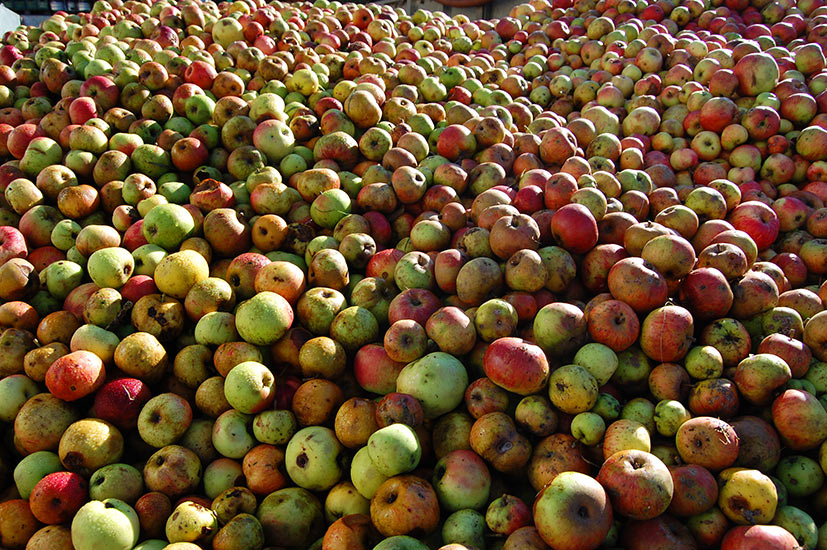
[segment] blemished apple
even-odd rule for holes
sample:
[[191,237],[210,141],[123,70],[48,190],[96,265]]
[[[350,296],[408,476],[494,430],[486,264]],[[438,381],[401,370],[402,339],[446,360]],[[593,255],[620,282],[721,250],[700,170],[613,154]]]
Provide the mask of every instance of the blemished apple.
[[254,414],[260,412],[270,406],[275,398],[275,378],[272,373],[265,365],[252,361],[247,361],[237,365],[227,374],[224,384],[224,393],[228,403],[235,409],[248,414]]
[[334,431],[321,427],[308,427],[296,433],[291,439],[285,451],[285,462],[288,475],[298,485],[309,490],[324,490],[329,489],[338,482],[342,474],[340,454],[344,449],[335,436]]
[[598,482],[587,475],[576,472],[562,472],[538,494],[533,507],[534,520],[539,534],[545,542],[555,548],[568,549],[593,549],[601,545],[608,534],[612,524],[613,514],[612,507],[606,492]]
[[291,326],[293,322],[293,310],[289,302],[276,293],[265,291],[257,294],[252,298],[240,304],[236,311],[236,326],[242,338],[255,345],[267,345],[275,343]]
[[168,393],[162,393],[148,400],[143,406],[137,420],[137,428],[142,439],[149,445],[159,448],[172,444],[180,438],[189,427],[192,420],[192,410],[188,402],[176,394]]

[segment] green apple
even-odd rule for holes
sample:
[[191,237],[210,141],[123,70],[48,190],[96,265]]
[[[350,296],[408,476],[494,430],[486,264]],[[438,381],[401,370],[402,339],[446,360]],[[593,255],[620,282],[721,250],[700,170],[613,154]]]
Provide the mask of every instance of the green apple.
[[212,510],[192,501],[185,501],[178,505],[167,520],[165,528],[165,534],[170,543],[181,542],[206,543],[215,535],[219,528],[217,516]]
[[231,43],[238,41],[244,41],[244,33],[242,25],[237,19],[230,17],[223,17],[213,24],[212,35],[213,40],[222,46],[226,49]]
[[140,471],[128,464],[117,463],[105,466],[94,472],[89,482],[89,495],[94,500],[104,500],[108,498],[115,498],[128,503],[135,503],[144,492],[143,478]]
[[225,548],[229,550],[242,550],[263,548],[265,543],[263,528],[257,518],[251,514],[241,513],[235,516],[220,529],[213,540],[213,548]]
[[310,491],[297,487],[292,487],[273,492],[263,499],[256,513],[257,518],[263,527],[267,544],[281,546],[287,548],[308,548],[312,542],[323,535],[325,527],[322,504]]
[[14,482],[18,492],[22,498],[28,499],[36,484],[47,475],[64,470],[58,455],[50,451],[37,451],[21,459],[14,469],[13,476]]
[[0,421],[9,423],[14,421],[17,414],[28,399],[40,393],[36,383],[27,376],[22,374],[16,374],[0,379]]
[[367,446],[372,463],[380,473],[388,477],[392,477],[404,473],[409,472],[416,468],[421,458],[422,449],[417,434],[410,426],[400,423],[395,423],[378,430],[372,434],[368,440]]
[[196,324],[194,336],[197,343],[206,346],[219,346],[225,343],[238,341],[238,334],[235,325],[235,317],[232,313],[220,311],[215,311],[207,313],[200,318]]
[[415,538],[404,535],[388,537],[374,547],[373,550],[428,550],[428,546]]
[[258,123],[268,119],[275,119],[284,122],[286,117],[284,111],[285,103],[282,97],[274,93],[265,93],[260,94],[250,102],[250,110],[248,116],[254,121]]
[[20,159],[19,166],[24,173],[30,176],[35,176],[48,166],[60,163],[63,156],[63,152],[60,145],[53,139],[46,137],[36,137],[30,141],[22,159]]
[[231,409],[223,413],[217,418],[213,427],[212,442],[216,450],[226,458],[242,459],[247,452],[255,446],[256,442],[251,433],[252,416]]
[[681,402],[674,400],[662,400],[655,406],[654,413],[654,424],[659,434],[670,438],[675,436],[681,425],[692,417],[691,413],[687,410]]
[[295,138],[290,128],[282,121],[275,119],[270,119],[262,122],[257,126],[253,134],[253,142],[256,148],[263,152],[267,157],[271,164],[276,165],[286,156],[291,153],[295,142]]
[[93,282],[102,288],[121,288],[131,276],[135,267],[133,255],[127,250],[120,247],[108,247],[93,252],[89,258],[87,264],[89,275]]
[[486,545],[484,539],[486,527],[485,517],[480,512],[470,509],[465,509],[454,512],[446,518],[442,528],[442,538],[444,544],[456,544],[476,548],[482,548]]
[[236,327],[241,337],[246,341],[255,345],[271,345],[280,339],[293,323],[293,311],[291,305],[281,296],[273,292],[265,291],[257,294],[252,298],[241,303],[238,307],[236,313]]
[[389,478],[380,472],[374,464],[370,457],[369,448],[366,446],[358,450],[351,462],[350,475],[352,483],[358,492],[364,497],[370,499],[375,495],[382,483]]
[[107,499],[103,501],[90,501],[79,509],[71,523],[71,538],[75,550],[130,550],[137,544],[140,531],[140,525],[138,517],[134,509],[124,502],[117,499]]
[[442,352],[433,352],[405,366],[400,372],[397,378],[397,391],[401,393],[407,393],[417,398],[422,405],[426,418],[435,418],[451,411],[462,402],[465,390],[468,384],[468,375],[464,365],[455,356]]
[[330,337],[342,344],[348,352],[354,353],[363,346],[379,339],[379,327],[375,316],[366,308],[358,306],[351,306],[337,313],[330,326]]
[[299,431],[292,437],[285,450],[285,463],[287,472],[291,479],[299,486],[308,490],[319,491],[328,490],[338,482],[342,475],[342,455],[344,448],[338,440],[334,432],[328,428],[317,426],[310,426]]
[[142,233],[148,242],[161,247],[169,251],[178,249],[183,241],[191,235],[195,228],[195,221],[187,209],[177,204],[162,204],[153,208],[147,213],[142,226]]
[[195,129],[195,125],[188,118],[180,116],[174,116],[164,124],[164,129],[172,130],[182,134],[182,135],[187,136]]
[[83,74],[87,80],[94,76],[99,76],[108,74],[112,72],[112,65],[107,61],[103,59],[93,59],[84,67]]
[[168,203],[183,204],[188,203],[192,190],[188,185],[178,181],[160,182],[163,177],[159,179],[158,193],[162,196],[165,197]]
[[614,373],[618,365],[618,359],[616,353],[606,345],[598,343],[588,343],[581,347],[574,356],[573,363],[581,366],[587,370],[597,380],[599,385],[605,385]]
[[264,365],[255,361],[245,361],[232,368],[226,376],[224,386],[224,393],[228,403],[235,409],[246,414],[255,414],[261,412],[272,404],[275,397],[275,378],[270,370]]
[[261,442],[272,445],[286,445],[295,433],[298,425],[295,415],[290,410],[264,410],[255,417],[253,424],[253,432],[256,439]]
[[159,177],[170,170],[172,166],[170,155],[165,149],[153,144],[144,144],[139,146],[132,152],[131,159],[134,168],[138,171],[154,179]]
[[143,406],[138,417],[137,424],[138,432],[142,440],[147,444],[153,447],[160,448],[175,443],[188,429],[192,420],[192,408],[186,400],[174,393],[162,393],[152,398]]
[[159,246],[151,244],[147,244],[139,247],[132,252],[135,266],[134,275],[144,275],[152,277],[158,264],[167,254],[166,250]]
[[98,356],[103,362],[108,364],[113,360],[115,351],[120,341],[117,335],[113,332],[92,324],[85,324],[78,328],[72,336],[70,343],[70,348],[74,351],[83,350],[91,352]]
[[50,238],[52,245],[63,251],[67,251],[75,245],[75,240],[83,227],[75,221],[70,219],[65,219],[58,222],[53,229],[51,233]]
[[188,98],[185,102],[184,107],[187,118],[195,125],[203,125],[209,123],[212,119],[216,102],[206,95],[198,94]]
[[573,417],[571,424],[571,432],[574,437],[583,444],[588,446],[595,445],[602,440],[605,430],[605,422],[601,416],[593,412],[582,412]]
[[333,229],[339,221],[350,213],[351,209],[351,200],[349,195],[344,191],[340,189],[329,189],[319,194],[313,201],[310,208],[311,219],[318,225],[324,228]]
[[82,267],[76,263],[68,260],[59,260],[48,265],[39,275],[41,286],[45,286],[51,295],[58,299],[64,300],[73,289],[80,285],[84,275],[84,271]]

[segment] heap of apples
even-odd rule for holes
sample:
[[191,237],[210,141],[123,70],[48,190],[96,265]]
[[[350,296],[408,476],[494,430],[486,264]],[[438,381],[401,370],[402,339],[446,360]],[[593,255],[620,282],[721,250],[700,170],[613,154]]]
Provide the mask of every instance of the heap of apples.
[[827,520],[827,4],[822,0],[530,0],[497,21],[334,2],[98,0],[89,14],[56,13],[39,25],[5,33],[0,48],[0,454],[0,548],[31,550],[577,550],[826,550]]

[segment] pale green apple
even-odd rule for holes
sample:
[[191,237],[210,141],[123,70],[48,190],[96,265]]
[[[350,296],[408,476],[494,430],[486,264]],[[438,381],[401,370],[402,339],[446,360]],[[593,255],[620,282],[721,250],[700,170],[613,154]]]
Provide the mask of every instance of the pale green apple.
[[415,431],[410,426],[400,423],[395,423],[378,430],[372,434],[368,440],[367,446],[372,463],[380,473],[388,477],[392,477],[404,473],[409,472],[416,468],[421,458],[422,451],[419,439]]
[[103,501],[94,500],[89,502],[79,509],[71,523],[71,538],[75,550],[131,550],[137,544],[140,532],[140,525],[138,517],[134,509],[124,502],[117,499],[107,499]]
[[285,455],[285,463],[287,472],[294,483],[303,488],[315,491],[323,491],[329,489],[338,482],[342,475],[341,455],[344,449],[333,431],[328,428],[317,426],[311,426],[298,431],[291,439],[286,448]]
[[135,267],[133,255],[123,247],[108,247],[93,252],[89,258],[87,264],[89,275],[93,282],[102,288],[121,288],[131,276]]

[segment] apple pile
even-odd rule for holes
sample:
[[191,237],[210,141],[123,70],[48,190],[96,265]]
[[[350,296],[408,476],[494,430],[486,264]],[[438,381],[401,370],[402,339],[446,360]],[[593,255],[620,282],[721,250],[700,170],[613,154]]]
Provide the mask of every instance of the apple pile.
[[97,0],[90,13],[55,13],[38,27],[23,26],[2,36],[0,70],[0,548],[31,550],[654,550],[827,550],[827,1],[811,0],[529,0],[498,21],[331,1]]

